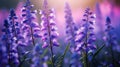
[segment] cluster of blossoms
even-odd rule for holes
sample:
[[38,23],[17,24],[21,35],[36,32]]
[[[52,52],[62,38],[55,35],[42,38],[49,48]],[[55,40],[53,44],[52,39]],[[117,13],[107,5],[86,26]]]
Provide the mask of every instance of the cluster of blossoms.
[[[106,20],[106,25],[105,23],[106,27],[105,32],[104,40],[106,43],[106,44],[107,47],[112,46],[115,50],[116,48],[115,47],[116,45],[118,49],[119,48],[116,38],[115,34],[114,33],[114,29],[111,24],[111,21],[109,17],[107,17]],[[114,45],[114,46],[113,47],[113,45]]]
[[[115,56],[114,51],[118,51],[119,53],[120,49],[119,51],[120,46],[117,41],[116,34],[115,36],[114,29],[111,24],[111,20],[108,16],[106,19],[106,23],[105,26],[106,24],[105,35],[103,38],[104,39],[107,50],[105,50],[107,55],[108,51],[111,58],[112,63],[109,64],[109,62],[106,62],[106,65],[108,63],[111,67],[115,67],[116,66],[115,61],[118,62],[115,60]],[[109,53],[109,51],[110,51],[110,52]]]
[[32,11],[33,5],[30,4],[32,3],[28,0],[26,1],[26,5],[22,8],[22,17],[23,21],[21,23],[21,38],[23,38],[21,42],[20,41],[21,45],[29,45],[30,44],[35,45],[35,38],[40,38],[41,37],[40,34],[40,28],[39,23],[36,22],[36,10],[34,11]]
[[22,38],[22,42],[20,42],[22,46],[23,45],[30,45],[30,44],[34,45],[33,54],[32,52],[33,56],[33,60],[32,58],[33,65],[32,63],[31,67],[44,67],[42,64],[42,59],[40,58],[41,54],[42,53],[40,49],[40,45],[35,42],[37,40],[35,39],[41,38],[40,31],[40,26],[38,22],[35,21],[37,21],[36,18],[37,11],[36,10],[32,11],[33,5],[32,6],[30,0],[27,0],[26,3],[26,4],[22,9],[22,17],[23,21],[21,23],[21,31],[22,35],[21,35],[23,39]]
[[84,19],[81,20],[83,20],[83,24],[79,30],[77,31],[76,40],[75,38],[76,45],[76,49],[75,50],[79,52],[84,51],[87,53],[90,51],[94,51],[92,50],[96,49],[94,42],[95,42],[96,38],[95,39],[94,28],[94,23],[95,25],[94,21],[95,17],[93,13],[91,12],[89,8],[88,7],[85,11],[85,14],[83,15]]
[[82,16],[85,18],[82,19],[83,23],[81,27],[77,32],[76,38],[75,41],[76,44],[75,51],[79,52],[77,53],[81,55],[81,57],[85,57],[84,58],[80,59],[84,61],[82,62],[84,67],[88,67],[89,65],[89,60],[91,60],[87,57],[89,57],[88,54],[90,53],[94,53],[95,48],[96,50],[95,42],[96,38],[95,37],[94,30],[94,26],[95,22],[94,24],[95,17],[93,13],[91,12],[89,8],[88,7],[85,11],[85,14]]
[[52,66],[54,67],[55,66],[54,61],[54,57],[53,46],[59,46],[59,44],[57,40],[57,38],[59,34],[58,34],[55,20],[55,14],[54,9],[49,9],[48,6],[47,0],[44,0],[43,7],[44,8],[40,11],[41,19],[41,35],[42,37],[41,38],[43,42],[42,48],[45,48],[50,47],[51,56]]
[[66,27],[67,41],[70,42],[72,45],[72,47],[75,43],[75,37],[76,33],[75,32],[77,31],[77,27],[76,27],[72,17],[72,15],[70,7],[68,3],[65,3],[65,17],[66,23]]
[[19,26],[19,22],[17,22],[17,18],[15,13],[13,9],[11,9],[10,14],[8,19],[4,21],[4,29],[2,31],[4,32],[2,38],[3,44],[5,44],[8,57],[9,58],[5,58],[8,59],[9,65],[10,66],[18,67],[19,63],[18,56],[17,45],[18,47],[18,42],[19,38],[18,40],[18,35],[20,32]]
[[75,47],[75,39],[77,28],[74,22],[72,15],[71,9],[68,3],[66,1],[65,6],[65,14],[66,28],[66,35],[67,35],[66,39],[69,44],[70,42],[70,50],[72,53],[71,57],[70,66],[74,67],[78,67],[82,64],[79,64],[79,58],[78,60],[79,56],[79,54],[78,56],[74,49]]
[[[4,29],[2,30],[3,32],[2,39],[1,39],[3,43],[1,45],[1,51],[2,55],[3,55],[5,56],[1,56],[1,61],[2,59],[1,65],[10,66],[10,67],[12,66],[17,67],[19,66],[19,62],[18,58],[19,60],[18,51],[18,46],[21,45],[26,45],[34,43],[32,44],[35,45],[34,38],[40,38],[40,28],[38,23],[34,21],[36,16],[35,15],[36,11],[31,11],[31,9],[33,6],[31,5],[29,0],[27,0],[26,5],[23,7],[22,12],[23,13],[22,16],[23,21],[21,22],[17,22],[18,20],[16,19],[18,19],[13,9],[10,10],[10,14],[8,19],[4,21]],[[3,44],[5,45],[2,45]],[[3,53],[4,52],[6,53]]]
[[41,17],[41,31],[42,41],[44,42],[42,47],[45,48],[49,46],[59,46],[59,44],[57,40],[57,38],[59,34],[58,34],[56,25],[55,18],[54,9],[48,9],[47,2],[46,0],[45,0],[43,6],[43,10],[40,11]]

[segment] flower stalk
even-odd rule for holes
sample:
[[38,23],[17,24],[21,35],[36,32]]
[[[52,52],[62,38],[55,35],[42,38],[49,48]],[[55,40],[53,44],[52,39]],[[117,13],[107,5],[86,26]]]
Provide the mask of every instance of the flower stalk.
[[49,9],[48,7],[47,0],[44,0],[43,6],[43,10],[40,11],[41,16],[42,14],[41,18],[42,22],[41,20],[41,32],[43,44],[42,48],[46,48],[49,47],[50,49],[51,55],[52,67],[55,67],[54,60],[53,46],[59,46],[59,44],[57,40],[58,35],[55,21],[54,9]]
[[[23,18],[23,22],[22,22],[22,33],[23,33],[23,35],[22,36],[23,36],[23,38],[25,38],[26,40],[25,42],[26,42],[26,44],[31,44],[35,46],[36,43],[35,43],[35,38],[40,38],[41,37],[39,33],[40,33],[40,27],[39,27],[39,24],[37,22],[35,22],[36,21],[36,11],[35,10],[34,11],[32,11],[33,5],[32,6],[30,0],[28,0],[26,1],[26,5],[22,8],[22,18]],[[24,35],[24,36],[23,35]]]
[[[114,29],[111,24],[111,20],[108,16],[106,19],[106,25],[105,34],[104,41],[106,41],[106,45],[107,47],[110,46],[110,49],[112,61],[113,67],[116,67],[114,55],[114,50],[113,49],[115,45],[116,47],[117,45],[116,38],[114,32],[113,34],[114,30]],[[113,45],[114,45],[114,46],[113,46]]]
[[82,55],[83,59],[83,66],[85,67],[89,67],[89,62],[88,55],[91,51],[93,53],[96,48],[96,46],[94,44],[95,40],[96,40],[94,32],[94,21],[95,17],[93,13],[91,12],[89,8],[88,7],[85,11],[85,14],[83,15],[84,19],[82,19],[84,23],[83,24],[81,28],[77,31],[76,40],[75,38],[76,44],[77,45],[75,50],[80,54]]

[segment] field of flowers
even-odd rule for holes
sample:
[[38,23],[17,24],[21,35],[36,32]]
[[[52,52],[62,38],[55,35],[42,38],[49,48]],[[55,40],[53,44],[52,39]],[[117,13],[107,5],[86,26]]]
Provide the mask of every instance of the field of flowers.
[[[116,29],[112,24],[115,23],[111,21],[114,19],[110,17],[112,16],[106,16],[104,20],[103,21],[105,22],[104,27],[99,27],[105,31],[100,31],[100,30],[96,33],[95,29],[97,28],[95,23],[102,23],[97,20],[101,20],[100,16],[95,14],[99,12],[99,8],[96,13],[89,8],[85,8],[83,16],[81,20],[80,19],[80,24],[76,23],[73,18],[72,14],[74,13],[71,8],[69,4],[70,3],[66,1],[64,6],[64,19],[60,19],[65,21],[65,28],[63,32],[65,32],[65,37],[59,35],[58,29],[60,29],[57,24],[56,17],[56,13],[54,8],[49,7],[47,0],[44,0],[41,8],[40,11],[33,9],[34,6],[30,0],[26,0],[26,1],[22,6],[21,11],[19,11],[19,13],[17,13],[15,9],[11,8],[9,11],[9,15],[7,18],[1,19],[4,20],[3,25],[0,25],[2,29],[2,33],[0,39],[0,67],[120,67],[120,38],[118,34],[116,34]],[[98,5],[97,3],[96,7],[97,9]],[[117,31],[120,31],[119,27],[118,29]],[[17,15],[20,13],[21,16]]]

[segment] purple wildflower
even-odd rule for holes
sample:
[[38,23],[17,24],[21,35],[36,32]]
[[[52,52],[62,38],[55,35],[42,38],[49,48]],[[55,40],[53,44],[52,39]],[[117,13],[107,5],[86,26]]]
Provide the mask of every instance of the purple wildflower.
[[40,33],[40,28],[39,24],[35,21],[36,19],[36,11],[32,11],[33,5],[32,6],[30,0],[27,0],[26,3],[26,4],[22,9],[22,14],[23,20],[21,24],[22,24],[21,28],[22,32],[21,37],[22,38],[25,40],[20,43],[23,44],[24,42],[24,45],[32,44],[35,45],[35,38],[40,38],[41,37],[39,33]]
[[108,16],[106,19],[106,27],[105,32],[104,41],[106,41],[106,46],[110,46],[110,44],[115,46],[113,46],[113,47],[118,45],[116,37],[114,32],[114,28],[112,27],[110,18]]
[[41,32],[43,44],[42,48],[45,48],[50,47],[51,54],[52,66],[54,67],[54,57],[53,50],[53,46],[59,46],[59,44],[57,40],[58,34],[56,25],[55,20],[55,18],[54,9],[48,9],[47,2],[47,0],[44,0],[43,9],[40,13],[41,15],[41,30],[42,34]]
[[109,49],[106,51],[110,50],[109,54],[111,55],[111,56],[112,61],[111,59],[112,63],[111,65],[114,67],[116,66],[115,61],[116,61],[114,55],[114,50],[118,50],[119,52],[120,47],[117,42],[116,35],[115,37],[114,29],[111,24],[111,20],[108,16],[106,19],[106,26],[105,33],[104,40],[106,44],[106,47],[110,47],[106,49]]
[[76,39],[75,39],[77,47],[76,45],[76,51],[83,51],[81,50],[86,51],[87,51],[87,53],[90,51],[95,49],[95,44],[94,43],[96,39],[95,37],[94,30],[94,19],[95,17],[93,13],[89,11],[91,10],[88,8],[85,10],[85,14],[83,15],[84,19],[82,19],[84,23],[83,24],[81,28],[77,31]]
[[[4,20],[4,29],[2,30],[3,32],[3,34],[1,38],[2,42],[2,44],[0,44],[1,48],[0,46],[0,52],[2,56],[0,56],[0,61],[1,59],[0,67],[2,64],[6,67],[6,66],[8,63],[8,57],[4,55],[8,55],[8,48],[7,50],[8,46],[9,45],[10,45],[9,41],[8,36],[10,36],[9,25],[9,24],[8,20]],[[4,45],[3,46],[3,44],[4,44]],[[2,63],[2,61],[3,61],[3,62]],[[4,61],[5,61],[5,62],[4,63]]]
[[66,31],[67,37],[67,41],[70,42],[72,47],[75,45],[75,37],[77,29],[77,27],[76,27],[74,22],[72,16],[71,10],[69,5],[66,1],[65,6],[65,13],[66,27]]
[[18,44],[17,34],[19,33],[19,28],[17,28],[18,24],[16,15],[13,9],[12,10],[11,8],[10,13],[8,20],[5,20],[4,25],[3,33],[4,31],[2,39],[4,45],[5,44],[6,45],[8,56],[8,60],[9,66],[11,66],[18,67],[19,63],[18,56],[17,48]]
[[88,67],[88,60],[89,62],[88,55],[89,53],[94,52],[94,51],[96,48],[94,43],[96,39],[94,33],[94,21],[95,17],[93,13],[91,12],[89,8],[88,7],[85,11],[85,14],[83,15],[84,19],[82,19],[84,23],[83,24],[79,30],[77,31],[76,40],[75,38],[76,44],[76,49],[75,50],[79,53],[80,53],[81,56],[85,58],[83,58],[84,62],[83,60],[84,64],[83,62],[84,67]]
[[18,41],[17,34],[19,34],[19,29],[16,15],[13,9],[12,11],[11,9],[10,14],[9,21],[11,25],[11,29],[12,27],[11,32],[11,39],[10,43],[11,41],[10,50],[9,56],[10,55],[9,57],[10,61],[8,62],[12,63],[12,66],[17,67],[18,67],[19,63],[18,56],[17,45],[18,47]]
[[77,28],[75,25],[75,24],[73,20],[71,9],[68,3],[66,1],[65,6],[65,13],[66,27],[66,32],[67,38],[67,42],[70,43],[70,50],[72,53],[72,54],[70,62],[70,66],[74,67],[78,67],[82,64],[79,64],[79,59],[78,59],[79,57],[78,53],[77,55],[74,49],[75,47],[75,39]]
[[70,7],[68,3],[66,3],[65,6],[65,10],[66,16],[65,14],[66,24],[66,28],[67,40],[72,43],[74,44],[74,41],[76,33],[75,32],[77,29],[73,20],[71,11]]
[[42,41],[44,42],[42,47],[45,48],[49,46],[59,46],[59,44],[57,40],[58,35],[59,35],[57,31],[56,23],[55,22],[55,18],[54,9],[48,9],[47,3],[46,0],[44,2],[43,9],[44,10],[40,11],[41,17],[41,30],[42,34],[41,32],[42,37]]

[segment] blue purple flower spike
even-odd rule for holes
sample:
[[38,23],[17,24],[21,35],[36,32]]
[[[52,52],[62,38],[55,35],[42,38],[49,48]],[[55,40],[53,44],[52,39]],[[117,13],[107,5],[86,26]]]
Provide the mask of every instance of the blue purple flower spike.
[[9,66],[11,66],[18,67],[19,63],[18,56],[17,48],[18,44],[18,39],[17,34],[19,34],[19,31],[17,19],[16,15],[13,9],[12,10],[11,8],[10,13],[8,20],[5,20],[4,25],[4,29],[2,31],[4,32],[2,37],[3,43],[4,44],[6,45],[6,49],[8,57]]
[[18,67],[19,63],[18,56],[17,45],[18,47],[18,40],[19,40],[17,36],[18,33],[19,35],[19,27],[18,26],[19,22],[17,22],[17,18],[15,13],[14,10],[11,10],[10,13],[9,21],[11,25],[11,29],[12,27],[11,32],[11,41],[10,42],[11,44],[9,48],[10,49],[9,52],[10,50],[9,57],[9,62],[12,63],[12,66],[17,67]]
[[[41,17],[41,32],[43,44],[43,46],[41,47],[45,48],[49,46],[59,46],[59,44],[57,40],[57,38],[59,34],[58,34],[55,20],[55,14],[54,9],[49,9],[47,5],[47,1],[45,0],[43,6],[43,10],[40,11]],[[53,45],[50,45],[51,44]]]
[[[112,64],[111,62],[110,65],[112,67],[116,67],[116,65],[115,60],[117,63],[118,61],[116,61],[115,56],[114,51],[116,51],[120,52],[120,45],[118,44],[116,36],[114,32],[115,32],[113,26],[112,26],[110,17],[108,17],[106,18],[106,22],[105,26],[106,24],[105,35],[103,38],[105,42],[105,44],[107,48],[107,50],[106,51],[110,53],[109,54],[111,57]],[[109,50],[110,50],[111,51],[109,51]]]
[[94,51],[92,50],[96,49],[96,47],[94,43],[96,39],[95,36],[94,31],[94,27],[95,21],[94,23],[95,19],[95,15],[91,12],[89,8],[88,7],[85,11],[85,14],[82,16],[85,17],[81,20],[83,20],[83,24],[79,30],[77,31],[76,40],[75,38],[76,45],[76,49],[75,50],[79,52],[80,51],[85,50],[83,51],[87,51],[87,53],[90,51]]
[[109,46],[110,44],[118,46],[116,45],[118,45],[115,34],[114,33],[114,29],[111,24],[111,20],[108,16],[106,19],[106,25],[105,23],[106,27],[105,32],[104,41],[106,41],[106,46]]
[[106,44],[106,47],[112,46],[112,49],[116,51],[116,49],[119,53],[120,52],[119,48],[120,50],[120,45],[118,44],[116,35],[115,34],[114,27],[112,26],[110,17],[107,17],[106,20],[106,22],[105,26],[106,24],[105,34],[104,38],[103,38]]
[[67,41],[71,43],[71,46],[75,45],[75,37],[77,29],[77,27],[75,25],[72,15],[70,7],[68,3],[66,1],[65,6],[65,15],[66,25],[66,29]]
[[22,18],[23,20],[21,24],[22,24],[21,29],[22,27],[22,32],[21,30],[22,35],[21,36],[23,37],[20,37],[24,39],[25,40],[21,43],[23,44],[24,42],[24,45],[32,44],[35,45],[35,38],[40,38],[41,37],[40,34],[40,28],[39,23],[36,22],[36,13],[37,11],[36,10],[32,11],[33,5],[32,6],[30,0],[27,0],[26,3],[26,4],[22,9]]
[[66,15],[65,14],[66,22],[66,34],[68,35],[67,40],[70,41],[74,41],[76,28],[75,25],[74,21],[73,20],[71,10],[69,5],[66,1],[65,7],[65,11]]
[[78,54],[76,53],[74,47],[75,49],[75,39],[77,28],[74,22],[72,15],[71,9],[68,3],[66,1],[65,6],[65,12],[64,10],[65,14],[66,28],[66,39],[67,43],[70,43],[70,50],[72,53],[73,54],[69,57],[71,58],[70,62],[70,66],[73,67],[78,67],[82,65],[80,64],[78,58],[80,58]]

